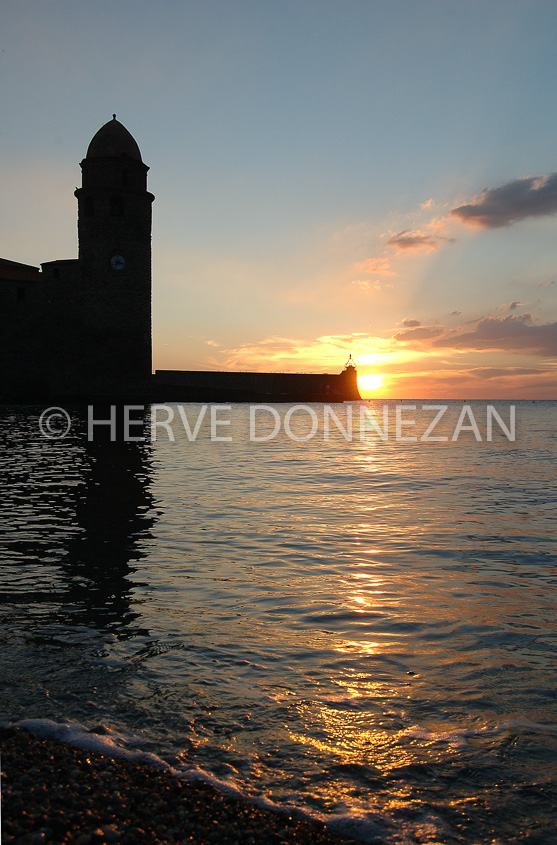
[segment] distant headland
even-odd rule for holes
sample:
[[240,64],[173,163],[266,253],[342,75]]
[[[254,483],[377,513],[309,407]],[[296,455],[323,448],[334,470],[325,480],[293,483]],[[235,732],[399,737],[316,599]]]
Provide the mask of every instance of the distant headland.
[[152,315],[151,232],[153,195],[147,189],[147,166],[143,162],[137,141],[115,116],[93,136],[81,165],[83,185],[74,192],[78,203],[78,258],[45,262],[37,267],[0,258],[0,290],[2,342],[0,346],[0,402],[36,402],[48,399],[87,400],[195,401],[340,402],[360,399],[356,368],[350,357],[341,374],[318,374],[160,370],[152,372]]

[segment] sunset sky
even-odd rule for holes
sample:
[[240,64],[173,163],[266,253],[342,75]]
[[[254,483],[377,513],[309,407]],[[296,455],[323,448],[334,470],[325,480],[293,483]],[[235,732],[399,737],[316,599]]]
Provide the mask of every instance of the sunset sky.
[[0,5],[1,127],[0,256],[31,264],[77,255],[75,187],[80,183],[80,164],[92,135],[115,114],[136,138],[149,171],[149,189],[155,194],[153,234],[154,366],[160,368],[312,371],[339,372],[351,352],[362,375],[377,375],[371,395],[398,398],[557,398],[557,3],[553,0],[173,0],[96,0],[3,0]]

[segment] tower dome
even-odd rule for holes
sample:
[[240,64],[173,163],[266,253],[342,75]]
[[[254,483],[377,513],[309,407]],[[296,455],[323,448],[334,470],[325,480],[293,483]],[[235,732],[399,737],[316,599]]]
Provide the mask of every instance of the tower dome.
[[124,155],[141,162],[141,154],[137,143],[129,131],[117,120],[114,113],[113,119],[102,126],[94,136],[91,141],[88,148],[86,158],[106,158],[119,157]]

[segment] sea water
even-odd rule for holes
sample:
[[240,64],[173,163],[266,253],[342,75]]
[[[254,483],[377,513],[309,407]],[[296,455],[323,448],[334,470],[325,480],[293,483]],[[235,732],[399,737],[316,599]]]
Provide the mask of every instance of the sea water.
[[[557,402],[516,402],[513,431],[508,402],[494,405],[506,429],[495,421],[488,439],[486,402],[451,403],[433,434],[445,440],[421,439],[435,412],[422,410],[427,401],[397,412],[398,403],[370,403],[329,406],[341,425],[331,422],[325,437],[324,406],[273,406],[276,413],[233,404],[213,415],[198,405],[181,406],[190,430],[174,405],[171,432],[160,425],[150,438],[151,409],[145,409],[145,440],[108,442],[98,427],[89,441],[86,412],[68,408],[71,425],[65,437],[41,435],[39,407],[4,407],[0,412],[0,554],[0,718],[4,724],[21,722],[81,744],[152,755],[186,777],[201,776],[253,800],[310,814],[367,843],[548,843],[557,841],[556,623]],[[374,414],[381,431],[359,426],[362,406]]]

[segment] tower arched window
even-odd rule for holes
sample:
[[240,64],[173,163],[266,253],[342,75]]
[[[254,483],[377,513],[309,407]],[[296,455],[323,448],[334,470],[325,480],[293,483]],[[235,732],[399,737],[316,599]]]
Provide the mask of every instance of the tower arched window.
[[125,209],[125,201],[123,197],[119,195],[115,195],[111,197],[110,204],[110,215],[116,217],[120,217],[124,215]]
[[129,172],[127,169],[123,169],[122,172],[122,186],[124,187],[128,187],[129,179]]

